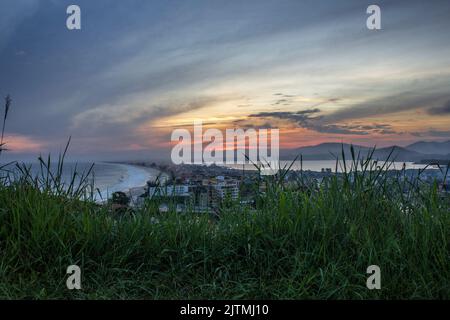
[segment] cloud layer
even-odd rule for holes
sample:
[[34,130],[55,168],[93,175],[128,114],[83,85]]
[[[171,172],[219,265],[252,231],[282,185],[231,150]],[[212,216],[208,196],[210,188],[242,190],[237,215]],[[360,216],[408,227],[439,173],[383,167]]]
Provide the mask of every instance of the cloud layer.
[[274,127],[284,123],[282,138],[293,141],[306,132],[311,145],[316,138],[333,140],[341,137],[374,144],[376,139],[389,139],[394,143],[408,143],[420,134],[426,138],[445,138],[446,127],[450,127],[450,44],[448,40],[450,5],[449,1],[379,1],[382,11],[382,30],[376,33],[365,28],[367,2],[356,0],[342,2],[330,1],[260,0],[240,1],[106,1],[77,1],[82,11],[82,31],[68,31],[65,26],[66,8],[71,1],[5,0],[0,3],[0,94],[10,93],[15,98],[8,127],[12,134],[31,138],[43,148],[58,148],[70,135],[75,139],[74,152],[93,153],[100,149],[133,154],[133,150],[152,150],[166,145],[170,128],[188,123],[195,118],[220,126],[233,125]]

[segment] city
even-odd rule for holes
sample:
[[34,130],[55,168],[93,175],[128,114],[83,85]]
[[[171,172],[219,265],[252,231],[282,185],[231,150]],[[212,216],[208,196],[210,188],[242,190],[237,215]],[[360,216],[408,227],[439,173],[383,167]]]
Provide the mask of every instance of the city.
[[[220,165],[196,165],[192,164],[186,165],[158,165],[154,163],[136,162],[129,163],[156,168],[167,174],[162,175],[155,181],[149,181],[145,187],[132,188],[126,193],[131,207],[138,208],[143,207],[147,202],[158,203],[160,213],[166,213],[170,210],[180,213],[206,213],[218,216],[222,205],[228,201],[251,207],[253,206],[257,195],[265,192],[268,176],[259,174],[258,170],[240,170]],[[393,180],[397,179],[405,184],[404,190],[405,194],[417,183],[432,187],[435,183],[439,193],[446,194],[450,193],[447,171],[448,167],[437,164],[425,169],[415,169],[393,170],[388,171],[389,178]],[[282,169],[277,177],[282,176],[283,187],[292,190],[304,190],[310,188],[319,189],[324,180],[329,179],[333,176],[342,177],[343,173],[334,172],[332,168],[322,168],[320,172],[308,170],[302,171]],[[351,182],[354,175],[350,175]],[[372,168],[376,173],[376,168]]]

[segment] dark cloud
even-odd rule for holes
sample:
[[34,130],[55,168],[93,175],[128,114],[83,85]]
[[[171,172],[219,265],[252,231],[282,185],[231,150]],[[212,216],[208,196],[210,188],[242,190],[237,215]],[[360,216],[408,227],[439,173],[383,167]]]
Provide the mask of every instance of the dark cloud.
[[275,93],[274,96],[276,96],[278,99],[273,103],[272,104],[273,106],[282,105],[287,106],[292,104],[293,102],[293,98],[297,97],[296,96],[291,94],[277,93]]
[[450,101],[446,101],[448,102],[442,106],[433,107],[427,110],[427,112],[431,115],[450,115]]
[[449,79],[446,78],[434,84],[435,88],[430,88],[426,85],[416,91],[407,91],[400,93],[370,100],[341,109],[327,116],[327,121],[330,122],[342,121],[350,119],[359,119],[374,116],[390,114],[398,112],[423,108],[429,108],[433,109],[437,106],[442,105],[443,101],[449,101],[450,95],[447,90],[448,85],[450,84]]
[[412,132],[411,134],[418,137],[427,137],[445,138],[449,138],[450,140],[450,130],[444,131],[446,130],[440,131],[442,130],[427,130],[429,131],[419,132]]
[[248,115],[249,117],[258,118],[275,118],[292,121],[298,124],[302,127],[309,127],[312,125],[311,121],[318,118],[316,117],[310,116],[320,112],[320,109],[311,109],[309,110],[305,110],[294,112],[284,112],[280,111],[276,112],[262,112],[255,114]]
[[282,105],[280,104],[286,105],[290,104],[290,100],[286,99],[280,99],[278,100],[271,105]]
[[331,103],[335,103],[341,100],[340,98],[329,98],[317,103],[311,106],[313,108],[319,107],[320,106],[324,104]]
[[294,112],[263,112],[251,115],[248,117],[261,118],[276,118],[293,122],[301,127],[323,133],[340,134],[346,134],[367,135],[372,133],[385,134],[392,134],[397,133],[387,124],[362,125],[356,124],[347,125],[345,124],[331,124],[323,123],[324,116],[316,115],[322,111],[316,107],[315,109],[311,109]]

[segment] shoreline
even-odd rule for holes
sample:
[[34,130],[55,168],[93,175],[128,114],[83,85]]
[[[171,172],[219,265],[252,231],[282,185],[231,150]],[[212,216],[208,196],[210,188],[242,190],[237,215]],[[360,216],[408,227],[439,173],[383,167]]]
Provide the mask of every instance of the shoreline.
[[95,200],[101,203],[109,200],[114,192],[123,192],[128,194],[132,197],[137,197],[146,191],[145,190],[148,181],[154,181],[160,176],[167,176],[167,174],[159,169],[128,162],[111,162],[103,161],[97,163],[107,165],[114,165],[122,167],[125,171],[126,177],[121,181],[113,185],[100,190],[100,197]]

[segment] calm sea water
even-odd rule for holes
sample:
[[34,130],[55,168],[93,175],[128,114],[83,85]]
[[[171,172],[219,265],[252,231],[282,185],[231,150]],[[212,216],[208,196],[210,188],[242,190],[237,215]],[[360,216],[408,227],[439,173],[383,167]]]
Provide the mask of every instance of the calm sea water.
[[[94,181],[94,187],[99,190],[100,194],[95,196],[97,200],[110,198],[111,194],[117,191],[127,191],[133,188],[145,186],[147,181],[156,179],[161,172],[156,169],[125,164],[107,163],[95,163],[92,172],[89,176],[89,181]],[[65,163],[62,176],[63,181],[67,183],[70,181],[75,170],[79,173],[87,172],[92,164],[84,163]],[[30,163],[31,169],[33,176],[39,173],[40,169],[39,165],[36,163]],[[52,172],[57,170],[56,165],[53,165]],[[13,170],[13,167],[8,168]]]
[[[313,171],[315,172],[319,172],[323,169],[331,169],[334,173],[336,170],[336,160],[307,160],[302,162],[297,161],[292,165],[291,170],[300,170],[300,169]],[[415,164],[412,162],[393,162],[388,169],[393,170],[401,170],[404,164],[406,169],[422,169],[426,167],[426,165],[419,164]],[[292,161],[280,161],[280,167],[282,168],[286,167],[287,168],[291,165]],[[250,164],[244,164],[244,170],[253,170],[255,169],[254,165]],[[344,167],[343,165],[343,161],[340,161],[338,165],[337,171],[342,172]],[[227,167],[238,169],[243,169],[243,165],[227,165]],[[346,161],[347,171],[351,166],[353,161]],[[383,161],[378,164],[382,165]]]

